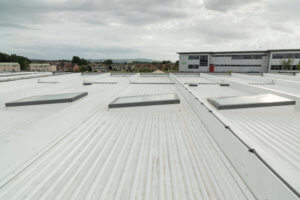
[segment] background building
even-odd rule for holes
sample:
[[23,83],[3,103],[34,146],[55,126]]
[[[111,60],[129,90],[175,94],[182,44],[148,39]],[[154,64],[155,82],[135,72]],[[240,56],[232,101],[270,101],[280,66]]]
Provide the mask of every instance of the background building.
[[278,50],[256,51],[235,51],[213,52],[179,52],[179,71],[190,72],[261,72],[275,72],[284,71],[299,70],[300,66],[300,49],[296,49],[292,50],[287,49],[285,50]]
[[43,71],[52,72],[57,71],[57,67],[58,66],[49,64],[45,63],[47,64],[43,63],[34,63],[29,65],[30,67],[30,71]]
[[9,62],[0,62],[0,72],[7,71],[5,72],[10,71],[20,71],[20,65],[19,63]]

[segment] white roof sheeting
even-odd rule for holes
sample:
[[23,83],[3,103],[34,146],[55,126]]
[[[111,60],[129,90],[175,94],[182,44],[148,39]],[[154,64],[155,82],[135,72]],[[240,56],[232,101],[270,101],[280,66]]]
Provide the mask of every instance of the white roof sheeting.
[[[8,124],[0,127],[0,157],[4,158],[0,164],[0,199],[136,199],[257,199],[256,192],[252,192],[231,163],[229,158],[212,136],[209,129],[201,120],[194,109],[179,90],[173,79],[169,77],[145,77],[138,75],[134,78],[128,77],[115,77],[107,74],[92,76],[71,75],[48,77],[46,81],[57,81],[57,84],[39,84],[36,79],[15,81],[0,84],[0,95],[6,97],[1,101],[0,114],[0,124]],[[76,91],[89,92],[87,96],[75,102],[63,104],[43,105],[9,108],[3,106],[5,102],[37,94],[41,95],[60,92],[73,92]],[[141,95],[161,94],[176,93],[180,99],[180,104],[107,109],[108,104],[117,97]],[[288,135],[283,132],[278,132],[294,139],[293,145],[288,147],[280,148],[285,150],[279,155],[276,151],[266,152],[271,158],[280,155],[277,159],[285,160],[286,166],[298,163],[289,159],[296,156],[297,150],[293,153],[293,148],[298,148],[297,143],[298,135],[292,131],[298,130],[297,121],[300,117],[292,110],[285,110],[287,117],[293,123],[291,131]],[[194,94],[206,102],[207,95],[215,95],[248,94],[247,92],[217,85],[201,85],[189,89]],[[242,131],[248,127],[245,122],[249,116],[244,109],[240,109],[240,119],[235,119],[236,116],[228,111],[218,113],[231,122],[233,126]],[[102,81],[102,78],[109,82],[117,80],[117,84],[95,84],[83,87],[82,82],[86,80],[95,80]],[[263,144],[268,141],[271,149],[276,138],[270,141],[248,136],[251,140],[263,149]],[[271,119],[265,119],[268,125],[282,130],[278,124],[273,124]],[[256,107],[253,116],[250,120],[254,121],[258,111]],[[281,137],[285,145],[289,144],[289,139]],[[12,117],[16,116],[15,121],[5,117],[8,113]],[[268,132],[261,129],[262,133],[272,136],[272,131]],[[1,90],[9,84],[10,90]],[[272,161],[271,166],[279,164]],[[215,82],[207,78],[209,82]],[[206,81],[205,77],[200,80]]]
[[13,73],[0,73],[0,82],[9,81],[19,80],[24,79],[29,79],[33,78],[42,77],[52,76],[53,74],[50,72],[39,72],[29,73],[23,72],[19,73],[15,73],[11,72]]
[[[300,191],[300,179],[295,177],[300,177],[300,134],[300,113],[295,110],[294,106],[278,106],[274,107],[250,108],[221,110],[216,112],[221,115],[224,122],[228,124],[244,142],[256,150],[277,173],[282,177],[298,191]],[[230,87],[222,87],[214,85],[198,87],[189,88],[190,91],[203,102],[205,102],[209,108],[215,110],[215,108],[207,102],[207,98],[212,97],[246,96],[251,94],[241,88],[240,90]],[[278,85],[281,83],[276,81],[274,85],[260,86],[267,89],[272,88],[284,92],[288,92],[292,94],[298,95],[297,89],[292,86],[284,85]],[[246,77],[245,79],[241,78],[248,75],[241,75],[241,77],[230,77],[225,79],[234,81],[238,80],[247,83],[253,76]],[[208,75],[213,76],[212,79],[216,78],[222,81],[223,77]]]

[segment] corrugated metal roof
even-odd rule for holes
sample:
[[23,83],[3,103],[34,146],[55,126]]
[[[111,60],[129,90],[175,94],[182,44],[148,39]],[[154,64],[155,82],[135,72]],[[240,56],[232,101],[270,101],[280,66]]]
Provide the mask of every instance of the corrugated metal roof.
[[[107,109],[106,105],[97,110],[86,120],[81,122],[61,140],[27,166],[22,172],[15,176],[0,189],[0,199],[19,199],[23,198],[32,199],[110,199],[255,199],[232,167],[226,157],[218,147],[184,99],[177,91],[174,85],[155,84],[151,85],[127,83],[126,87],[119,85],[113,85],[114,89],[122,89],[122,91],[106,97],[109,100],[120,95],[139,95],[175,92],[181,97],[181,104],[130,108]],[[93,85],[94,92],[97,92],[97,85]],[[110,85],[100,85],[109,89]],[[88,106],[97,109],[96,105]],[[106,95],[103,90],[101,96]]]
[[[256,150],[276,171],[282,177],[298,191],[300,191],[300,179],[294,177],[300,177],[300,126],[300,113],[295,110],[293,106],[281,106],[277,107],[249,108],[218,111],[225,121],[232,129],[236,130],[236,134],[250,146]],[[252,94],[241,89],[226,87],[222,87],[215,85],[210,85],[201,87],[189,88],[192,93],[208,105],[207,98],[212,97],[219,97],[242,96]],[[299,89],[286,85],[279,85],[281,84],[276,82],[273,84],[260,86],[260,87],[276,89],[276,90],[293,94],[298,95],[300,94]],[[226,77],[229,80],[241,81],[245,83],[251,83],[251,78],[258,82],[257,77],[253,78],[252,76],[242,75],[239,77]],[[260,77],[262,82],[271,81]],[[220,80],[225,77],[216,76]]]
[[[261,198],[252,194],[259,194],[251,191],[242,177],[232,164],[229,157],[212,136],[211,131],[198,115],[200,111],[196,110],[179,90],[173,79],[169,77],[145,77],[140,75],[115,77],[108,74],[82,76],[75,74],[43,78],[42,81],[56,81],[58,84],[39,84],[36,79],[0,83],[0,96],[4,97],[0,103],[0,122],[5,125],[0,127],[0,155],[2,159],[0,166],[0,199],[250,199]],[[230,123],[238,135],[257,150],[269,165],[294,187],[298,190],[296,178],[299,174],[299,141],[298,126],[300,119],[299,113],[294,111],[292,106],[287,107],[243,109],[237,111],[218,111],[225,121]],[[15,108],[3,108],[5,102],[28,96],[75,91],[88,92],[88,96],[75,102],[62,104],[30,106]],[[124,96],[160,94],[175,93],[180,97],[180,104],[108,109],[107,104],[117,97]],[[250,93],[231,87],[224,87],[214,84],[200,84],[197,88],[182,84],[194,95],[207,105],[206,97],[215,96],[245,95]],[[200,77],[180,77],[181,81],[188,82],[215,83],[212,79]],[[82,82],[87,80],[109,82],[115,81],[117,84],[95,84],[83,87]],[[282,113],[282,119],[275,113]]]

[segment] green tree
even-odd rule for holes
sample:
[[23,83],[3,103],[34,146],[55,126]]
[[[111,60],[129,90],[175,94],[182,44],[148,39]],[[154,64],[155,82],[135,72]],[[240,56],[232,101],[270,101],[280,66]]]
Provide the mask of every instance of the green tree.
[[289,60],[285,60],[285,59],[281,61],[282,67],[283,65],[284,70],[290,70],[292,66],[293,62],[294,61],[290,58],[287,59]]
[[88,63],[88,61],[84,59],[80,59],[80,63],[78,64],[83,65],[87,65]]
[[78,66],[81,62],[81,61],[80,57],[77,56],[73,56],[72,60],[72,64],[78,64]]
[[167,64],[171,63],[171,61],[162,61],[162,64]]
[[82,72],[83,72],[87,71],[87,67],[84,65],[80,65],[79,67],[79,71]]
[[300,60],[297,66],[297,70],[300,70]]
[[88,61],[84,59],[77,56],[73,56],[72,60],[72,64],[83,65],[87,65],[90,63]]
[[114,62],[110,59],[108,59],[104,61],[104,64],[108,65],[112,65],[113,63]]
[[180,70],[179,69],[179,61],[178,59],[175,63],[173,70],[176,71]]
[[22,56],[18,56],[15,54],[9,55],[4,53],[0,53],[0,62],[18,62],[20,65],[21,70],[28,70],[29,66],[29,62],[30,63],[32,62],[27,58]]
[[89,64],[86,69],[87,69],[87,71],[91,72],[92,70],[92,68]]

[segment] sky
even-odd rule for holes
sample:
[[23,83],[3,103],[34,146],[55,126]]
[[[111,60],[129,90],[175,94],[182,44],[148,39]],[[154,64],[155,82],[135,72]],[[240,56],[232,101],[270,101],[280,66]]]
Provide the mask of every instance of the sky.
[[0,0],[0,52],[22,55],[34,59],[71,59],[74,55],[89,59],[106,58],[148,58],[156,60],[177,60],[179,55],[175,52],[190,51],[263,50],[269,49],[300,48],[300,5],[299,0]]

